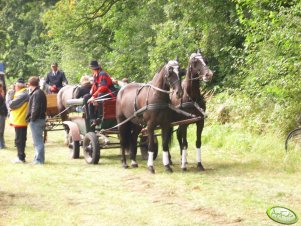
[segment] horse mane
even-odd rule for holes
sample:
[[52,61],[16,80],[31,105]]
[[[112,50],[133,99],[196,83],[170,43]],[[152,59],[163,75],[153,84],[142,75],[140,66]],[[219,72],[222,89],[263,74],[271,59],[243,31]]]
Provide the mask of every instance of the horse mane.
[[162,64],[158,70],[157,70],[156,74],[160,73],[160,72],[163,68],[165,65],[164,63],[163,66]]

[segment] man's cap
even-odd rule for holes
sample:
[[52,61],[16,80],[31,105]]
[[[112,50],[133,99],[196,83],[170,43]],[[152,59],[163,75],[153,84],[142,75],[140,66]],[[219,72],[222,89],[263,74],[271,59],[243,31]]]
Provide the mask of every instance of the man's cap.
[[97,61],[96,60],[92,60],[94,61],[91,61],[90,66],[90,68],[96,70],[96,69],[100,69],[100,67]]
[[22,78],[18,78],[16,82],[17,83],[25,84],[25,82],[24,78],[20,77]]

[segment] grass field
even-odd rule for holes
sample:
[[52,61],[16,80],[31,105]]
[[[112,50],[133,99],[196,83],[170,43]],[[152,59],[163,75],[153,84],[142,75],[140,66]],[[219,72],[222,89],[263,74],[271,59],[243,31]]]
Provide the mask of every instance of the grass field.
[[287,207],[295,211],[300,218],[301,212],[301,172],[301,152],[286,154],[283,148],[283,140],[278,138],[275,134],[255,137],[232,125],[214,126],[209,124],[205,129],[203,139],[203,165],[208,170],[200,173],[196,170],[193,133],[191,129],[189,135],[191,139],[188,155],[189,167],[187,173],[182,173],[180,167],[180,158],[175,141],[172,150],[174,174],[166,174],[162,166],[161,147],[159,153],[159,158],[155,162],[156,174],[152,175],[147,172],[146,163],[138,156],[139,169],[122,169],[118,150],[103,150],[100,165],[87,165],[83,158],[75,160],[70,159],[67,148],[63,145],[63,132],[49,132],[49,140],[46,145],[46,165],[29,165],[33,158],[33,150],[31,136],[29,129],[26,152],[28,164],[19,165],[10,162],[17,155],[13,143],[14,133],[11,127],[7,126],[5,137],[8,148],[0,151],[0,225],[134,225],[278,225],[267,217],[266,210],[271,206],[279,205]]

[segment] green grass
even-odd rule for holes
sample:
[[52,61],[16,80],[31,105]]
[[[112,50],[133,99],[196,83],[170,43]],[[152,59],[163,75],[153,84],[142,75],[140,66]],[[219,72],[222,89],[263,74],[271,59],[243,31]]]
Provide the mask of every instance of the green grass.
[[[11,164],[11,160],[16,156],[16,151],[13,145],[14,133],[11,127],[7,127],[5,136],[8,149],[0,150],[0,225],[182,225],[276,225],[265,213],[269,206],[280,205],[293,209],[300,217],[301,211],[301,175],[300,170],[301,152],[286,154],[283,145],[283,140],[275,134],[268,134],[264,136],[251,135],[238,126],[232,125],[206,125],[203,136],[202,160],[207,171],[199,173],[196,169],[194,145],[194,127],[189,130],[190,144],[188,154],[189,169],[187,173],[182,173],[180,167],[180,157],[175,139],[171,149],[174,165],[174,174],[168,174],[164,172],[161,156],[162,152],[160,147],[158,160],[155,161],[156,174],[152,175],[147,172],[146,163],[138,156],[139,169],[122,169],[118,150],[103,150],[100,165],[87,165],[83,158],[75,160],[70,159],[67,148],[63,145],[63,132],[49,132],[49,140],[46,145],[46,164],[41,166],[28,164],[20,165]],[[29,131],[26,151],[28,163],[33,159],[33,150],[30,131]]]

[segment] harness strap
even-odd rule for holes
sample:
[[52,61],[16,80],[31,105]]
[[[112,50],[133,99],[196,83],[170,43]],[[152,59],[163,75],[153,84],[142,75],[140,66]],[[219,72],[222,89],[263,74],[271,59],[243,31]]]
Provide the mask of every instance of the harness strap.
[[178,114],[182,114],[188,117],[192,117],[193,118],[197,116],[193,114],[192,114],[180,109],[181,108],[174,107],[173,105],[169,104],[169,108],[174,111],[178,113]]
[[[184,109],[187,108],[193,108],[194,107],[194,103],[192,102],[183,102],[185,103],[181,102],[180,104],[176,106],[176,108],[180,108]],[[182,99],[181,100],[182,102]]]
[[188,102],[182,103],[176,106],[177,109],[184,108],[191,108],[195,107],[204,117],[205,118],[209,117],[208,116],[204,110],[196,103],[198,102],[194,102],[195,101],[191,102]]
[[145,85],[145,86],[149,86],[158,91],[169,94],[173,92],[172,91],[168,91],[157,87],[149,83],[148,83],[146,84]]

